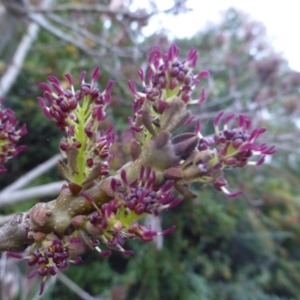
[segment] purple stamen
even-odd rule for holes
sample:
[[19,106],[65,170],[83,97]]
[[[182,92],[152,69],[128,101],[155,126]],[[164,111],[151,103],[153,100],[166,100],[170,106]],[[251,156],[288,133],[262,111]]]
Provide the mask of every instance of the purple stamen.
[[222,117],[223,117],[224,113],[224,111],[220,111],[217,115],[213,123],[214,127],[218,127],[219,124]]

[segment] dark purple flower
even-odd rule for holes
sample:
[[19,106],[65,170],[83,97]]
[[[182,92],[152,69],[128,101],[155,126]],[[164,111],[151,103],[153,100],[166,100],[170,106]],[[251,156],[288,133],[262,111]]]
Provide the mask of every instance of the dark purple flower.
[[38,97],[39,103],[46,117],[53,120],[61,131],[68,131],[68,127],[72,125],[73,122],[76,118],[74,112],[83,100],[90,103],[86,107],[97,105],[93,110],[94,110],[93,118],[98,121],[102,121],[105,115],[104,110],[104,105],[108,104],[110,100],[110,92],[114,82],[110,81],[105,89],[102,93],[96,88],[92,87],[101,74],[97,66],[92,73],[91,83],[85,83],[85,72],[80,75],[81,85],[79,89],[75,92],[73,79],[69,73],[65,74],[71,89],[64,89],[57,78],[53,76],[49,76],[48,78],[50,85],[41,82],[40,86],[44,91],[44,96],[50,104],[49,108],[42,97]]
[[[149,69],[146,79],[142,70],[139,70],[138,74],[142,82],[143,87],[142,92],[138,92],[134,82],[130,80],[128,82],[129,88],[135,98],[133,106],[133,110],[136,120],[131,122],[131,128],[136,134],[144,130],[139,123],[139,121],[135,122],[139,117],[139,115],[143,115],[144,105],[145,101],[149,101],[154,110],[162,115],[163,111],[158,103],[169,103],[175,96],[182,100],[184,104],[199,103],[203,102],[206,97],[204,89],[202,89],[200,99],[198,100],[191,100],[191,93],[195,87],[199,85],[199,78],[208,76],[209,75],[208,71],[201,72],[195,76],[192,74],[197,62],[198,54],[195,48],[191,48],[186,59],[187,60],[179,61],[179,48],[173,43],[166,52],[162,53],[158,46],[154,47],[151,52],[148,59]],[[155,123],[155,118],[153,115],[153,126],[160,126]]]
[[5,167],[1,165],[5,163],[10,159],[18,155],[26,146],[21,146],[17,147],[16,145],[19,139],[27,133],[26,125],[24,124],[21,128],[17,129],[19,123],[18,122],[13,111],[8,108],[4,109],[1,107],[4,100],[3,98],[0,98],[0,168],[0,172],[4,172],[6,171]]
[[8,252],[7,256],[19,259],[26,259],[29,266],[36,266],[36,269],[29,273],[28,278],[31,278],[38,274],[43,277],[40,288],[40,295],[42,294],[44,289],[44,285],[48,275],[55,276],[58,269],[63,269],[67,267],[69,262],[75,263],[79,263],[82,259],[77,257],[74,261],[69,259],[69,244],[74,245],[74,238],[65,243],[53,235],[52,234],[50,240],[46,240],[42,243],[40,248],[35,250],[27,256],[21,255],[17,253]]
[[123,169],[121,172],[121,178],[126,188],[124,192],[119,194],[119,196],[123,201],[123,205],[138,215],[145,214],[151,214],[158,215],[160,211],[165,210],[178,204],[179,202],[170,191],[173,186],[173,182],[168,180],[165,184],[158,188],[155,188],[156,176],[154,171],[149,167],[145,168],[141,166],[140,174],[138,179],[129,183],[126,177],[126,173]]
[[[215,133],[212,139],[204,138],[200,132],[200,123],[197,121],[196,128],[196,132],[200,138],[198,146],[199,154],[196,156],[200,158],[194,162],[198,168],[198,173],[193,174],[195,177],[199,176],[199,181],[205,183],[212,183],[217,190],[222,191],[229,197],[234,197],[241,194],[241,192],[229,192],[226,187],[228,182],[221,176],[223,169],[228,168],[237,167],[241,168],[247,165],[254,165],[259,166],[264,162],[266,155],[271,155],[275,153],[275,146],[268,147],[265,143],[261,144],[257,143],[258,138],[267,130],[264,128],[257,128],[251,129],[251,121],[246,115],[239,115],[237,123],[237,127],[229,128],[229,123],[235,118],[235,114],[230,114],[224,117],[224,111],[220,111],[217,115],[213,123],[215,128]],[[250,159],[254,156],[260,156],[257,161],[253,161]],[[223,118],[223,129],[220,125]]]

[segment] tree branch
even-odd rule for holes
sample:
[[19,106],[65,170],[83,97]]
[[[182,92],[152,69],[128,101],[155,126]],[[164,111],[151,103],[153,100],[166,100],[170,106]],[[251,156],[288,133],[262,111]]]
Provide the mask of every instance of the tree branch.
[[28,231],[28,214],[19,213],[14,216],[10,221],[0,228],[0,239],[1,243],[0,247],[0,251],[22,251],[29,245],[32,240],[28,239],[27,235]]
[[111,53],[115,53],[117,55],[121,57],[131,57],[133,56],[133,52],[132,47],[120,47],[112,45],[113,44],[106,43],[104,38],[98,35],[96,35],[85,29],[77,26],[74,23],[63,18],[53,14],[47,14],[48,18],[53,21],[57,23],[70,29],[73,35],[76,35],[76,40],[80,40],[84,45],[84,40],[87,38],[92,40],[101,46],[101,48]]
[[57,275],[59,280],[64,284],[71,290],[78,295],[81,299],[86,300],[104,300],[101,296],[101,299],[99,296],[96,298],[92,296],[83,290],[76,284],[71,280],[64,274],[61,272],[60,271]]
[[62,157],[59,153],[36,167],[21,177],[13,183],[2,190],[0,194],[0,203],[1,201],[1,197],[5,194],[19,189],[25,186],[35,179],[51,169],[51,168],[57,164],[58,160],[62,158]]
[[[69,184],[65,184],[62,188],[58,196],[55,200],[45,203],[38,203],[25,213],[18,214],[2,227],[0,227],[0,251],[21,251],[35,241],[37,231],[47,234],[52,232],[61,238],[65,235],[71,234],[74,230],[72,219],[76,216],[88,215],[96,210],[94,205],[99,207],[108,202],[115,196],[111,184],[112,178],[121,183],[120,170],[115,175],[104,179],[98,178],[82,186],[82,190],[87,197],[93,199],[93,203],[87,200],[86,196],[77,193],[72,190]],[[138,159],[125,165],[123,169],[126,173],[127,181],[131,182],[136,179],[142,166],[150,166],[156,169],[156,185],[161,185],[165,180],[163,171],[179,163],[182,159],[181,154],[185,155],[186,151],[191,152],[198,143],[198,139],[195,135],[190,136],[182,142],[178,135],[175,144],[170,140],[171,135],[163,131],[149,141],[144,150],[140,154]],[[160,157],[159,161],[156,157]]]
[[56,196],[60,192],[62,185],[66,182],[64,181],[58,181],[60,182],[55,182],[43,185],[25,189],[13,192],[7,192],[3,194],[0,195],[0,207],[5,207],[3,206],[11,205],[30,199],[38,198],[48,196]]
[[0,80],[0,97],[4,96],[9,90],[14,83],[23,65],[23,62],[30,48],[38,33],[39,26],[33,22],[28,25],[27,31],[24,35],[17,48],[10,64],[8,68]]
[[28,18],[55,36],[64,41],[76,46],[77,48],[81,50],[85,53],[92,56],[100,56],[106,54],[102,51],[94,51],[87,47],[82,43],[77,40],[73,37],[65,32],[59,29],[54,26],[43,16],[38,14],[33,14],[33,13],[28,15]]
[[62,12],[60,13],[70,12],[99,13],[114,16],[123,16],[130,19],[137,20],[142,20],[147,19],[155,13],[149,14],[140,11],[137,13],[133,13],[128,10],[121,9],[117,10],[115,9],[111,9],[106,6],[101,5],[69,4],[64,4],[48,7],[32,6],[24,7],[20,5],[13,3],[9,3],[5,5],[9,9],[19,14],[40,13],[46,14],[50,12]]

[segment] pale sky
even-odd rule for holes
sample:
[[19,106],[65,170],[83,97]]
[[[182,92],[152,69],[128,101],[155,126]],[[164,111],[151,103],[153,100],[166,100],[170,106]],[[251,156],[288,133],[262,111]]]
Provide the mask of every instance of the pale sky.
[[[160,16],[153,20],[151,26],[147,29],[147,33],[149,33],[157,28],[163,28],[168,29],[178,37],[185,37],[192,36],[194,32],[198,31],[209,22],[217,22],[220,18],[220,11],[223,11],[232,6],[240,9],[249,14],[256,20],[261,22],[266,26],[268,35],[276,50],[282,53],[289,62],[291,68],[300,72],[300,0],[294,0],[277,1],[267,0],[214,0],[188,0],[188,6],[193,8],[193,12],[173,17]],[[157,1],[161,9],[165,9],[170,7],[170,0]],[[141,5],[146,2],[150,3],[147,0],[136,1]]]

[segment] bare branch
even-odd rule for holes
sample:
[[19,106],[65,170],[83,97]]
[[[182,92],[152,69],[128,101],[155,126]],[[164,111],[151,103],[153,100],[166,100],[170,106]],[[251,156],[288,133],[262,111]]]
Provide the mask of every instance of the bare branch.
[[[72,221],[74,217],[89,215],[95,211],[95,205],[100,206],[110,201],[114,196],[113,188],[111,184],[113,179],[117,181],[121,181],[121,170],[112,176],[105,178],[98,177],[91,182],[82,185],[83,194],[75,191],[70,184],[63,185],[58,196],[55,200],[45,203],[39,203],[32,207],[28,212],[16,215],[13,219],[0,228],[0,251],[22,251],[26,246],[35,242],[36,237],[36,233],[41,232],[46,234],[53,233],[60,237],[70,234],[75,230]],[[151,165],[155,168],[167,169],[176,164],[181,160],[181,153],[185,153],[192,150],[199,140],[194,136],[188,138],[185,144],[180,143],[180,150],[175,153],[173,151],[174,143],[168,140],[172,137],[164,131],[150,141],[145,151],[141,153],[139,159],[126,164],[123,169],[126,174],[126,178],[130,182],[136,178],[136,173],[143,165]],[[156,179],[156,184],[160,185],[165,181],[164,177],[161,173]],[[162,143],[162,138],[167,139],[167,143]],[[87,197],[94,202],[87,201]],[[169,152],[173,153],[170,159]],[[161,157],[160,161],[155,157]]]
[[[20,213],[16,215],[7,223],[0,227],[0,251],[23,251],[26,247],[34,242],[35,237],[34,232],[42,232],[49,233],[54,231],[58,236],[62,236],[70,225],[72,217],[84,213],[84,214],[92,212],[94,208],[84,197],[77,195],[73,195],[66,186],[60,193],[57,199],[46,203],[37,203],[32,209],[25,213]],[[85,191],[88,194],[100,204],[108,201],[112,198],[107,193],[107,179],[101,181],[97,181],[89,190]]]
[[23,251],[33,240],[28,239],[27,235],[28,229],[28,221],[27,214],[20,213],[15,215],[10,221],[0,228],[1,251]]
[[41,7],[37,6],[23,7],[14,3],[10,3],[5,6],[15,12],[19,14],[38,13],[43,13],[45,14],[51,12],[62,12],[60,13],[69,12],[100,13],[113,16],[123,16],[132,19],[137,20],[141,20],[148,19],[152,14],[148,14],[144,12],[139,11],[138,13],[133,13],[128,10],[121,9],[117,10],[111,9],[106,6],[101,5],[69,4],[63,4],[50,7]]
[[26,33],[19,44],[10,64],[7,70],[1,78],[0,81],[0,97],[5,95],[14,83],[22,67],[25,58],[31,46],[37,35],[39,29],[38,25],[32,22],[29,25]]
[[[163,217],[159,216],[147,215],[144,222],[145,226],[147,226],[152,229],[151,230],[159,232],[162,231],[161,218]],[[153,238],[153,242],[158,250],[161,250],[163,247],[164,237],[161,235]]]
[[[121,57],[132,57],[132,53],[133,51],[131,46],[129,47],[119,47],[105,42],[105,39],[98,35],[96,35],[85,29],[77,26],[72,22],[53,14],[47,14],[48,18],[53,21],[70,29],[73,35],[76,35],[76,40],[79,40],[84,44],[85,37],[86,38],[90,39],[97,43],[101,46],[101,49],[106,49],[108,52],[113,53]],[[97,56],[101,55],[98,52]],[[103,53],[104,55],[104,50]]]
[[19,189],[25,186],[35,179],[51,169],[52,167],[56,165],[58,161],[62,156],[59,153],[36,167],[35,168],[24,175],[16,181],[2,190],[0,194],[0,199],[5,194]]
[[0,4],[0,26],[1,30],[0,41],[0,55],[1,55],[3,50],[9,41],[10,41],[14,31],[17,23],[17,19],[13,16],[7,13],[5,7],[1,2]]
[[22,287],[21,283],[22,281],[22,275],[20,271],[19,267],[15,262],[14,260],[7,257],[6,253],[2,253],[0,261],[0,272],[1,300],[5,300],[16,299],[16,297],[19,293]]
[[39,14],[31,14],[27,17],[32,21],[33,21],[40,26],[55,36],[64,41],[74,45],[78,48],[84,52],[89,55],[95,56],[104,55],[103,51],[94,51],[87,47],[76,39],[70,35],[54,26],[43,16]]
[[89,294],[82,289],[65,275],[61,272],[60,271],[57,275],[59,280],[63,283],[71,290],[78,295],[81,299],[86,300],[104,300],[104,298],[97,296],[97,298],[94,297]]
[[56,196],[58,195],[61,188],[65,181],[58,181],[60,182],[56,182],[43,185],[26,189],[21,190],[13,192],[7,192],[3,194],[0,195],[0,207],[11,205],[27,200],[32,199],[48,196]]

